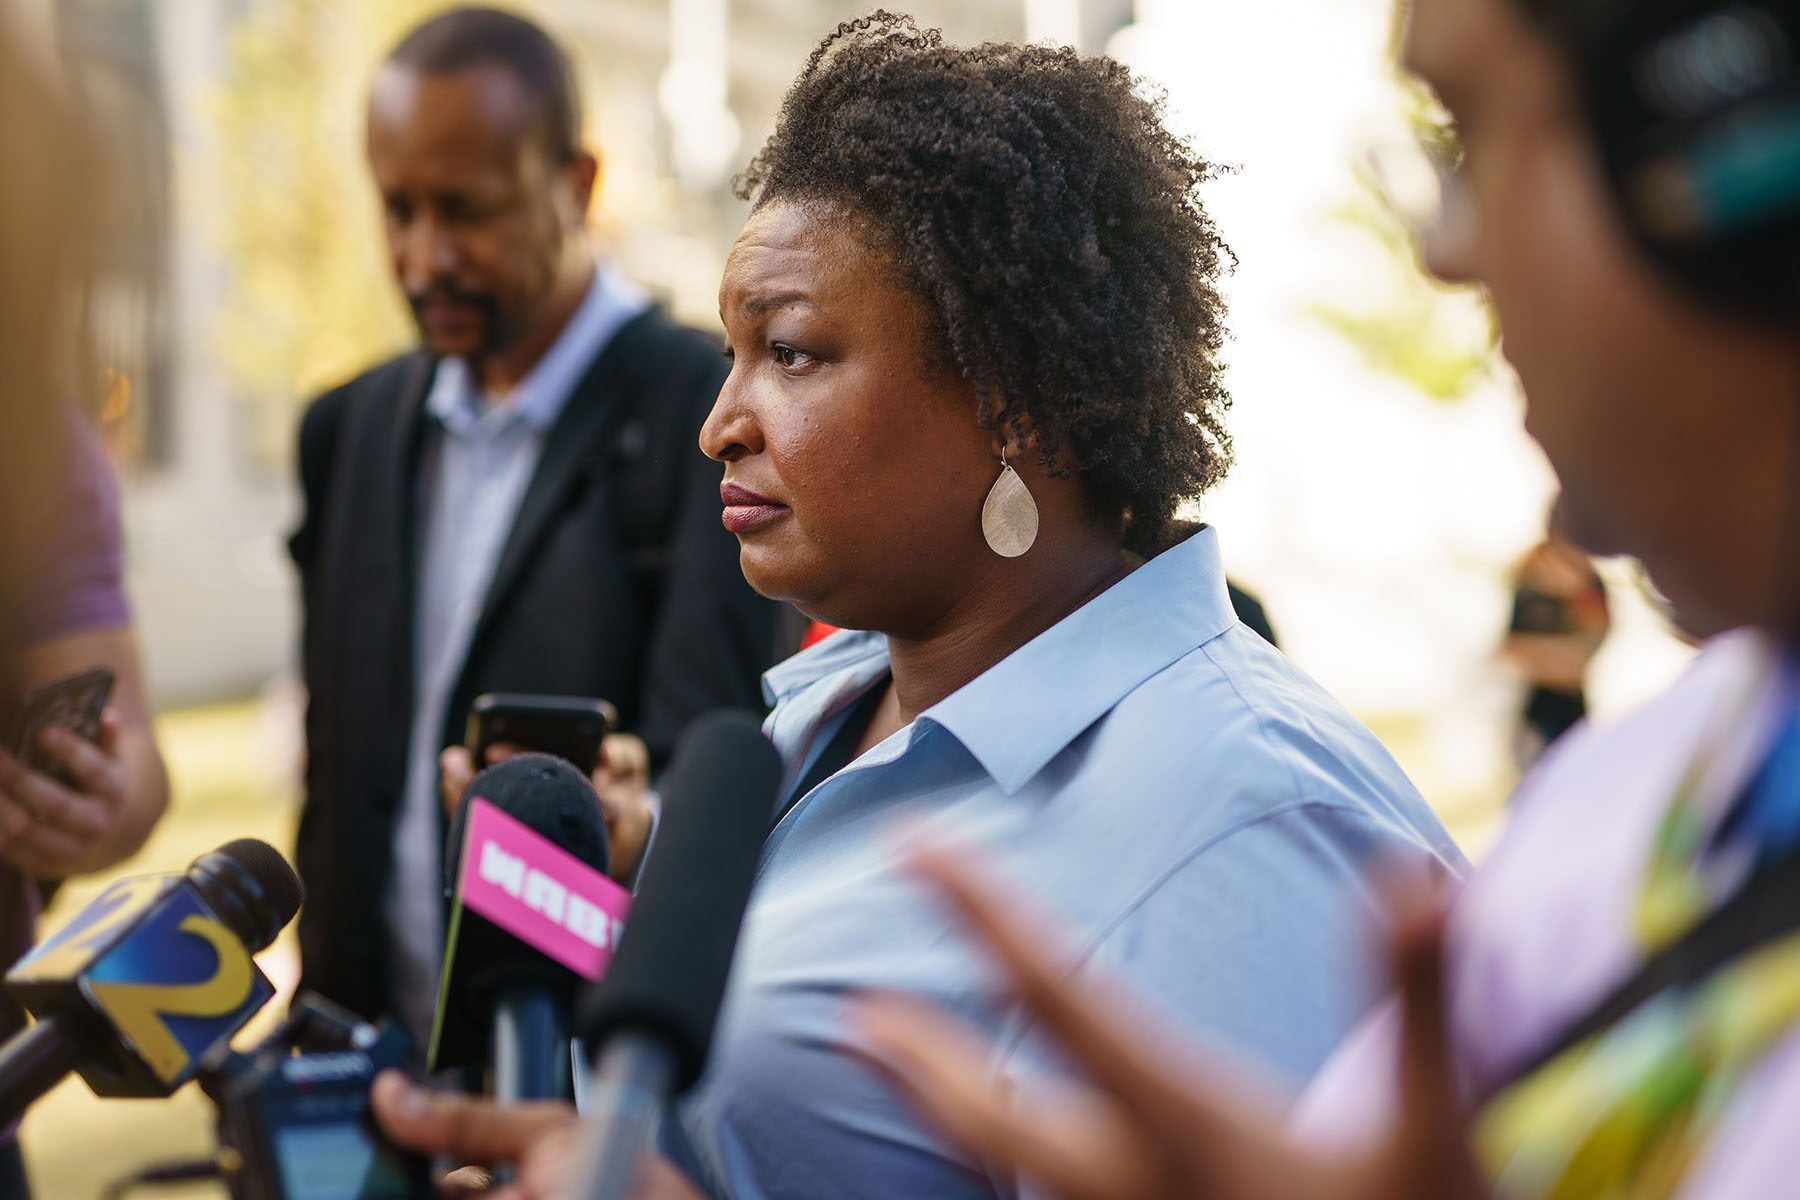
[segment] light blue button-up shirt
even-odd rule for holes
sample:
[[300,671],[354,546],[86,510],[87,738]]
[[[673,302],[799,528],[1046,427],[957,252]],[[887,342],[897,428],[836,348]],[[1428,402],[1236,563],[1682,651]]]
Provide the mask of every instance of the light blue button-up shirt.
[[[1390,756],[1367,730],[1279,653],[1233,617],[1213,530],[1205,529],[1142,567],[804,795],[771,833],[745,924],[708,1074],[664,1133],[672,1157],[714,1195],[743,1198],[954,1197],[1014,1194],[1013,1185],[959,1159],[847,1050],[846,997],[864,988],[901,989],[931,998],[993,1035],[999,1048],[995,1069],[1020,1081],[1058,1067],[1018,1012],[990,995],[987,971],[935,903],[897,868],[897,829],[941,834],[967,845],[1050,915],[1083,964],[1121,980],[1179,1034],[1203,1037],[1298,1083],[1308,1077],[1372,999],[1367,938],[1376,903],[1363,872],[1377,858],[1461,871],[1463,858]],[[796,784],[858,697],[890,672],[884,637],[843,632],[768,672],[764,688],[776,706],[766,726]]]
[[384,909],[393,941],[393,993],[397,1010],[420,1046],[426,1044],[434,1013],[444,933],[442,911],[442,836],[437,763],[447,700],[457,681],[496,566],[550,432],[581,379],[619,329],[648,305],[644,293],[609,264],[600,262],[587,294],[549,348],[504,401],[487,399],[465,360],[453,357],[438,362],[424,408],[436,424],[421,472],[420,572],[414,624],[415,698],[401,811],[395,827],[394,867]]

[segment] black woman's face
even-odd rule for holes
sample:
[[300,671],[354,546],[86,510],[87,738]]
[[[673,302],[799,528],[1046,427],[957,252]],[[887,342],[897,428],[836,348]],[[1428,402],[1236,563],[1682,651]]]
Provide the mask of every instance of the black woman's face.
[[742,570],[753,587],[832,623],[913,637],[931,627],[992,558],[980,533],[980,507],[999,470],[993,435],[976,424],[973,390],[945,366],[921,301],[898,282],[886,260],[840,208],[772,202],[753,212],[733,246],[722,281],[719,302],[734,366],[700,437],[703,451],[726,464],[726,524],[740,537]]

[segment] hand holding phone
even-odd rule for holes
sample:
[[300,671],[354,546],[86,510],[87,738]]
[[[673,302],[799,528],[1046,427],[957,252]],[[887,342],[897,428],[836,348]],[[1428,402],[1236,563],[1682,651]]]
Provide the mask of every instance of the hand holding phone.
[[617,717],[611,705],[598,699],[494,693],[481,696],[472,704],[465,746],[447,748],[439,758],[441,794],[446,811],[453,814],[472,778],[482,769],[516,752],[535,751],[561,756],[588,775],[597,792],[611,847],[611,873],[615,881],[630,882],[656,820],[649,788],[649,754],[642,740],[631,734],[609,732]]
[[603,740],[618,721],[615,706],[599,698],[489,692],[477,698],[471,706],[465,743],[471,750],[478,765],[488,764],[488,751],[499,744],[554,755],[570,762],[585,774],[592,774],[600,764]]
[[106,708],[114,678],[110,670],[99,668],[40,687],[25,696],[5,753],[0,755],[0,860],[39,880],[57,880],[93,867],[95,849],[114,827],[125,802],[125,773],[113,746],[119,725]]
[[66,729],[89,743],[99,742],[103,714],[114,683],[114,673],[108,668],[100,667],[33,689],[24,699],[12,747],[19,757],[34,768],[70,783],[65,770],[45,762],[39,738],[44,730],[53,726]]

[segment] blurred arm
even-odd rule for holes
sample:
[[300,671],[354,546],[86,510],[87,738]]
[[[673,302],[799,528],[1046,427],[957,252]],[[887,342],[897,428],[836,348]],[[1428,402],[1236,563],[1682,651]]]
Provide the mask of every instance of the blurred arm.
[[38,820],[19,839],[9,839],[15,865],[40,878],[55,878],[101,870],[129,857],[141,847],[168,804],[168,778],[151,723],[135,632],[127,626],[75,633],[27,648],[20,655],[21,684],[28,690],[95,667],[106,666],[116,674],[106,728],[98,746],[70,738],[70,744],[45,750],[66,765],[77,782],[73,789],[15,762],[10,765],[22,775],[11,789],[42,815],[59,808],[76,810],[93,821],[85,824],[72,820],[68,829],[50,827]]

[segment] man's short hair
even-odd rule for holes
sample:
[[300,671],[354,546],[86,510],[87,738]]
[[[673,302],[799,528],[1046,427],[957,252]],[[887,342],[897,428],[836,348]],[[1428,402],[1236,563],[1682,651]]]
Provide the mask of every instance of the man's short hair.
[[388,63],[426,74],[452,73],[481,66],[496,66],[510,73],[528,93],[536,109],[534,123],[552,160],[563,164],[580,154],[581,104],[575,73],[567,55],[542,28],[522,16],[495,8],[466,7],[449,10],[422,23],[405,36],[388,56]]

